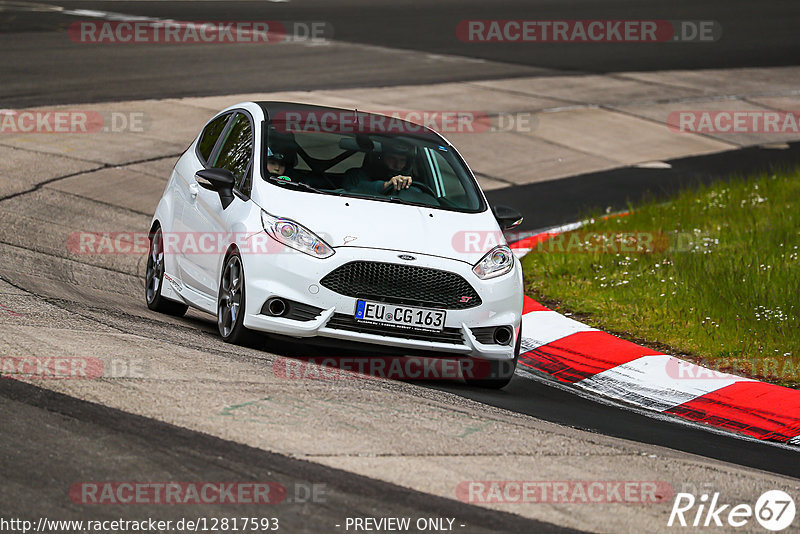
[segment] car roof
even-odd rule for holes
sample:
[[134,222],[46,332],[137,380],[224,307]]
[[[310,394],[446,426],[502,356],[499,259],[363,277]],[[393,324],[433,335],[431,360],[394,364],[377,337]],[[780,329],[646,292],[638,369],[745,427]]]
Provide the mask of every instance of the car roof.
[[[350,109],[291,102],[279,101],[258,101],[254,103],[260,106],[264,112],[266,117],[273,117],[281,113],[292,112],[348,112],[352,113],[356,109]],[[397,117],[392,117],[393,121],[397,122],[408,127],[407,131],[412,133],[404,133],[403,135],[420,138],[431,141],[439,142],[446,141],[440,134],[433,130],[422,125],[401,119]],[[367,117],[387,117],[385,115],[358,110],[358,114]]]

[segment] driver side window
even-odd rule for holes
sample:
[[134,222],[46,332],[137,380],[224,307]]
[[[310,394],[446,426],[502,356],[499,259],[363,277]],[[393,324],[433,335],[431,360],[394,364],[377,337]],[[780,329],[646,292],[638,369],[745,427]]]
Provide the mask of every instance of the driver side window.
[[219,153],[211,166],[229,170],[233,173],[235,180],[235,188],[249,197],[251,186],[250,173],[252,164],[253,150],[253,129],[248,116],[241,112],[236,115],[233,122],[224,135]]

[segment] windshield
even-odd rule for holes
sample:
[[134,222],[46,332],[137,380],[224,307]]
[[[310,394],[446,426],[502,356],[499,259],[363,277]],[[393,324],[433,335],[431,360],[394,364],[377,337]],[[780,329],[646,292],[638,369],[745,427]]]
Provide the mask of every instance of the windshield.
[[396,135],[385,133],[362,133],[319,131],[299,131],[286,122],[272,120],[267,131],[265,157],[263,164],[264,176],[280,186],[296,182],[310,186],[301,190],[319,194],[333,194],[404,203],[465,212],[476,212],[485,210],[477,185],[464,165],[452,149],[435,141],[411,135]]

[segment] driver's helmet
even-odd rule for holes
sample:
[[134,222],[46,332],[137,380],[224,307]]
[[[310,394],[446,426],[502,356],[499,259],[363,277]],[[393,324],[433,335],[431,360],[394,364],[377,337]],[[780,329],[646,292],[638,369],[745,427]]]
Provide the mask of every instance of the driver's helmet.
[[414,150],[412,146],[402,141],[394,140],[383,141],[380,157],[381,163],[388,169],[384,161],[385,156],[390,155],[406,156],[406,164],[399,172],[403,174],[407,174],[410,173],[412,167]]
[[296,165],[297,159],[296,152],[292,149],[275,148],[269,147],[268,148],[267,160],[272,160],[284,165],[287,171],[291,169]]

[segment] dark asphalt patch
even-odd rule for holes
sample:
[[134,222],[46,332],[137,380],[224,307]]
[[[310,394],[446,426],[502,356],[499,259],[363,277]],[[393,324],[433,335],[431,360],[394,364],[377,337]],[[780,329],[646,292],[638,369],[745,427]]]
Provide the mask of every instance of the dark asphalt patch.
[[[261,450],[74,398],[11,379],[1,379],[0,384],[0,419],[4,436],[0,444],[0,463],[4,482],[0,492],[0,513],[3,517],[65,519],[116,519],[141,520],[149,517],[176,520],[182,517],[278,517],[281,532],[336,532],[348,517],[446,517],[455,518],[458,532],[579,532],[542,522],[426,494],[339,470]],[[210,504],[161,505],[153,504],[119,505],[86,505],[73,502],[69,495],[69,487],[78,482],[110,480],[148,482],[186,481],[210,481],[277,482],[287,488],[287,502],[272,505]],[[316,483],[325,502],[305,502],[304,493],[292,490]]]

